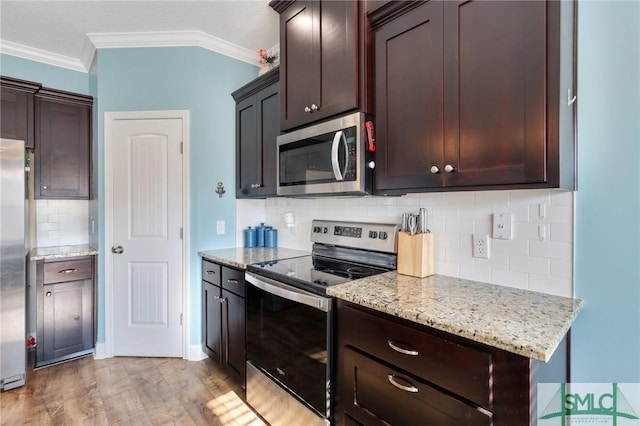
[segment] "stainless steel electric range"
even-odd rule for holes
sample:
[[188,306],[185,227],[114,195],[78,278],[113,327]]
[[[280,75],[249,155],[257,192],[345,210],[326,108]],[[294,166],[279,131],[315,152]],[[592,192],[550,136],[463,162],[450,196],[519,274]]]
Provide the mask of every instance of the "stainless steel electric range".
[[326,287],[396,269],[396,242],[398,225],[391,224],[314,220],[312,224],[311,240],[313,244],[312,255],[264,263],[249,265],[245,276],[247,284],[246,311],[247,380],[246,387],[248,403],[273,426],[308,425],[325,425],[333,422],[333,299],[326,295]]

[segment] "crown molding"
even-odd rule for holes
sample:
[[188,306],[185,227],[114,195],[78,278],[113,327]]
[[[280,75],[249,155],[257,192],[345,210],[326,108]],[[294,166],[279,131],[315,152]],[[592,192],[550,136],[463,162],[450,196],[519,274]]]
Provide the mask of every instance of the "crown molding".
[[195,46],[219,53],[250,64],[258,66],[258,57],[255,51],[250,50],[200,31],[164,31],[160,32],[133,32],[111,33],[88,33],[87,37],[96,49],[107,48],[133,48],[156,47],[174,47]]
[[87,72],[87,69],[81,61],[75,58],[70,57],[31,47],[4,40],[0,40],[0,52],[9,55],[68,69],[80,72]]
[[[81,58],[78,59],[0,39],[0,52],[9,55],[85,73],[89,72],[97,49],[106,48],[137,48],[160,47],[176,47],[197,46],[259,67],[258,56],[255,51],[247,49],[219,38],[212,36],[200,31],[163,31],[161,32],[133,32],[111,33],[88,33],[84,43]],[[270,50],[275,52],[279,51],[279,44],[275,44]]]

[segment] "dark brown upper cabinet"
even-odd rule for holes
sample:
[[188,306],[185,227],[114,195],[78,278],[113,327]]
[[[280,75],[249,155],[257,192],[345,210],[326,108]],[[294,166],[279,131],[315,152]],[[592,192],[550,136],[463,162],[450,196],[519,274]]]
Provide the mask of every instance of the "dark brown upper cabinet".
[[276,140],[280,132],[280,101],[278,92],[279,88],[279,72],[277,68],[256,79],[231,94],[236,102],[236,198],[244,198],[276,196]]
[[348,111],[358,109],[368,112],[367,104],[369,100],[365,89],[367,84],[365,71],[367,32],[364,16],[364,3],[356,1],[271,1],[269,5],[280,14],[280,71],[281,131],[289,130]]
[[35,95],[35,136],[36,140],[35,199],[90,199],[91,177],[92,97],[44,88]]
[[24,140],[26,148],[34,148],[34,94],[41,86],[40,84],[8,77],[0,76],[0,99],[1,103],[0,110],[0,137],[11,139]]
[[559,187],[567,189],[575,189],[574,84],[574,2],[521,1],[517,2],[453,1],[430,2],[390,2],[368,14],[374,34],[377,156],[376,161],[376,194],[396,194],[437,190]]

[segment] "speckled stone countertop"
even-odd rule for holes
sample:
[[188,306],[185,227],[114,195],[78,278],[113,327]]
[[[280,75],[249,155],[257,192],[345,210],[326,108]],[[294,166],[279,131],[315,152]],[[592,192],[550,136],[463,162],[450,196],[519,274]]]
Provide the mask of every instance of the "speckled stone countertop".
[[329,295],[478,342],[541,361],[547,362],[567,332],[583,306],[583,300],[561,297],[530,291],[437,275],[422,279],[398,274],[394,271],[330,287],[326,290]]
[[35,248],[31,249],[29,259],[35,261],[40,260],[59,259],[64,258],[86,256],[98,254],[98,250],[86,244],[84,245],[75,245],[59,246]]
[[249,248],[238,247],[238,248],[219,249],[206,251],[201,251],[197,254],[206,259],[211,260],[229,266],[242,269],[246,269],[249,264],[310,255],[312,253],[305,251],[277,247],[275,248],[267,248],[263,247]]

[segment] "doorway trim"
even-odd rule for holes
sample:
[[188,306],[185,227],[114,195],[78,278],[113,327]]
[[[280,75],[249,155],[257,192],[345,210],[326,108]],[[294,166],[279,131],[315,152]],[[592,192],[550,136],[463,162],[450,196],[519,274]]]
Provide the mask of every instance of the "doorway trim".
[[108,253],[113,244],[113,194],[112,187],[113,183],[111,169],[113,160],[111,154],[114,122],[118,120],[171,119],[181,119],[183,124],[182,131],[183,152],[182,157],[182,183],[183,196],[182,215],[183,219],[182,260],[183,271],[182,282],[182,292],[183,296],[182,307],[183,320],[182,359],[190,359],[191,311],[190,290],[191,286],[190,275],[190,217],[189,213],[190,199],[189,139],[190,119],[190,110],[160,110],[158,111],[121,111],[104,113],[104,149],[105,203],[104,207],[105,215],[104,253],[105,265],[105,291],[104,295],[105,309],[105,338],[103,354],[96,354],[98,358],[107,358],[114,357],[114,314],[113,258]]

